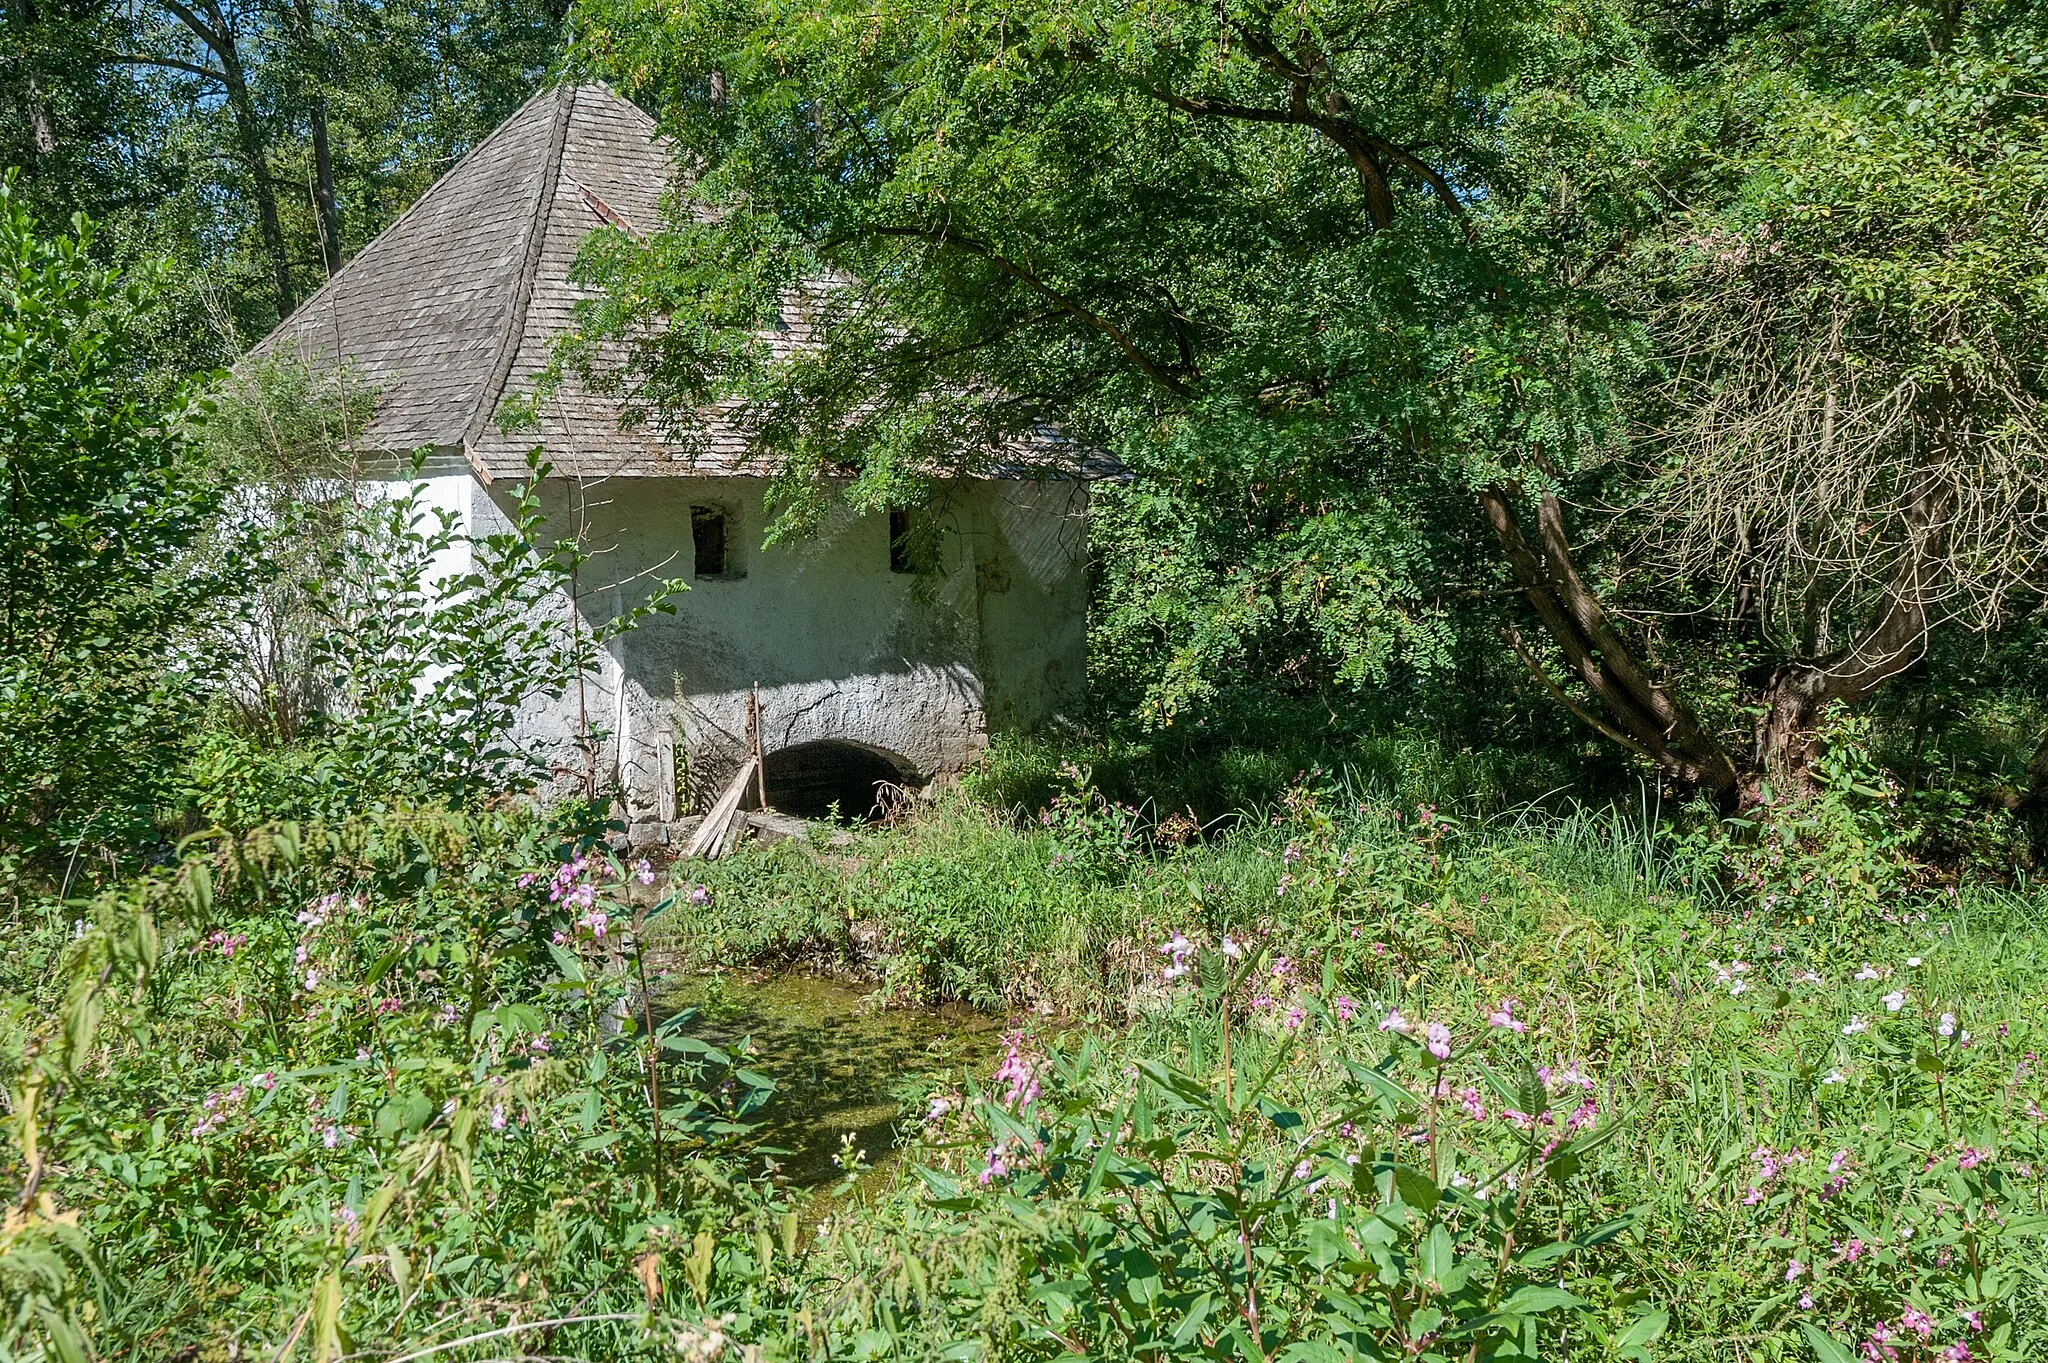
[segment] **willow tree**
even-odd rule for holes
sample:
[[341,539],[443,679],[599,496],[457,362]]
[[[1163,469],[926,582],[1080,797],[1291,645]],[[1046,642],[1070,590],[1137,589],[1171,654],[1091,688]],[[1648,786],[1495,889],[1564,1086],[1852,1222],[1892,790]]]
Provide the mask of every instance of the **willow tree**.
[[[590,271],[613,285],[592,332],[636,330],[644,339],[629,382],[648,415],[686,440],[706,404],[742,403],[783,465],[775,496],[791,526],[816,512],[822,473],[853,468],[856,505],[895,503],[931,468],[1045,425],[1108,448],[1187,499],[1257,507],[1270,526],[1267,574],[1320,573],[1341,620],[1393,650],[1431,645],[1415,619],[1417,525],[1430,498],[1463,488],[1468,541],[1489,543],[1541,632],[1505,631],[1532,673],[1585,720],[1667,773],[1734,803],[1767,769],[1800,767],[1816,708],[1779,702],[1815,677],[1854,676],[1822,643],[1772,627],[1786,664],[1755,703],[1786,716],[1757,751],[1697,713],[1607,594],[1642,577],[1588,566],[1571,521],[1596,519],[1609,548],[1630,516],[1649,517],[1667,590],[1711,578],[1730,515],[1760,534],[1839,511],[1781,497],[1778,521],[1741,505],[1765,444],[1806,465],[1778,436],[1716,417],[1716,400],[1766,419],[1734,386],[1796,384],[1816,336],[1759,323],[1767,354],[1746,354],[1720,318],[1780,306],[1703,242],[1735,230],[1797,159],[1779,104],[1832,108],[1828,96],[1746,75],[1786,66],[1756,34],[1711,43],[1755,63],[1702,73],[1660,53],[1695,51],[1627,12],[1580,0],[1261,3],[1136,0],[941,8],[840,0],[653,3],[597,0],[581,9],[583,60],[660,109],[697,170],[670,219],[644,241],[613,234],[592,252]],[[1947,502],[1907,497],[1883,533],[1909,547],[1851,565],[1838,614],[1891,609],[1905,565],[1978,554]],[[1317,540],[1287,537],[1346,483],[1369,483],[1382,514],[1359,518],[1349,552],[1305,561]],[[1799,247],[1800,261],[1833,260],[1826,228]],[[1752,557],[1750,571],[1783,599],[1788,576]],[[1924,637],[1936,614],[1907,604],[1903,632]],[[2025,574],[2013,568],[1979,595],[1998,598]],[[2006,423],[2014,459],[2029,460],[2027,436]],[[1861,458],[1892,459],[1894,446],[1864,441]],[[819,345],[775,344],[793,326]]]

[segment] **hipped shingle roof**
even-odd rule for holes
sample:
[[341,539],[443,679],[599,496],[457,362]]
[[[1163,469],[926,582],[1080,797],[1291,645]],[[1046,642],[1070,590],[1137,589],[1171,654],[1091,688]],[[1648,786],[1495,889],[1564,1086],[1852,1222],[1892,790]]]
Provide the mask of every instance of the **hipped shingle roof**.
[[[664,440],[655,424],[622,424],[626,406],[617,394],[596,391],[573,374],[557,377],[530,422],[507,434],[498,423],[505,398],[528,393],[553,356],[554,343],[573,326],[575,306],[596,292],[570,281],[571,266],[587,233],[606,223],[640,235],[656,227],[662,193],[677,169],[671,146],[644,112],[602,86],[587,84],[543,90],[485,138],[250,353],[255,361],[295,354],[320,372],[339,368],[376,391],[372,417],[356,442],[361,449],[402,458],[422,448],[465,458],[487,480],[522,478],[529,450],[540,444],[558,476],[765,475],[773,470],[743,430],[715,412],[701,413],[688,442]],[[995,476],[1028,476],[1031,469],[1104,476],[1114,463],[1047,431],[989,452]],[[794,333],[780,344],[804,344]]]
[[713,422],[687,450],[664,441],[652,427],[623,428],[621,400],[568,378],[552,388],[532,423],[506,434],[497,423],[504,398],[526,392],[549,362],[554,341],[572,326],[575,304],[593,292],[570,281],[570,267],[586,234],[607,222],[640,233],[655,227],[659,198],[675,169],[669,145],[646,114],[602,86],[586,85],[553,88],[532,98],[478,145],[252,351],[254,360],[295,354],[322,371],[347,362],[350,377],[375,389],[374,413],[358,441],[360,448],[402,456],[424,447],[462,455],[488,479],[522,476],[528,450],[542,444],[558,475],[765,473],[742,432]]

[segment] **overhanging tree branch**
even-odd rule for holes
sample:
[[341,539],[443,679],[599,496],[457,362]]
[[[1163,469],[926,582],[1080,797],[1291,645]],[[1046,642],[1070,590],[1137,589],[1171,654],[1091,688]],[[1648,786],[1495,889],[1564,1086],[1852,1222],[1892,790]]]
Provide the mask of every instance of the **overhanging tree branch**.
[[1042,280],[1036,273],[1005,257],[982,242],[944,229],[881,225],[866,228],[875,235],[921,240],[936,246],[960,250],[986,260],[998,270],[1025,285],[1064,312],[1108,337],[1142,373],[1181,398],[1191,396],[1191,390],[1175,372],[1146,355],[1127,331]]
[[107,54],[108,60],[121,64],[156,67],[181,71],[225,85],[228,79],[225,73],[214,68],[173,58],[142,54],[114,52]]

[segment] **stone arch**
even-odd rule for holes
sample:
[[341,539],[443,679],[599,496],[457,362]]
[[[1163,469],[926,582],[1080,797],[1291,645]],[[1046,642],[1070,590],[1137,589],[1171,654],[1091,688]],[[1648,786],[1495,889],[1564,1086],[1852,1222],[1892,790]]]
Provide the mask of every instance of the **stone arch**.
[[924,783],[915,765],[901,755],[876,746],[840,738],[822,738],[769,751],[762,759],[768,805],[777,811],[803,818],[824,818],[836,802],[841,817],[857,819],[871,818],[882,805],[884,783],[916,787]]

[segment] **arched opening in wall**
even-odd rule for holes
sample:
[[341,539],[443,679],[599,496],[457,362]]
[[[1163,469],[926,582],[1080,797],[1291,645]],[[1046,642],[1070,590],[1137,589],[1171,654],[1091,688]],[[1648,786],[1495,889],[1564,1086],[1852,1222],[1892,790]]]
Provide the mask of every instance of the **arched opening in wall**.
[[825,739],[779,749],[765,754],[763,766],[768,804],[777,811],[802,818],[827,817],[835,803],[842,818],[871,819],[885,812],[884,785],[922,785],[917,769],[893,753],[845,740]]

